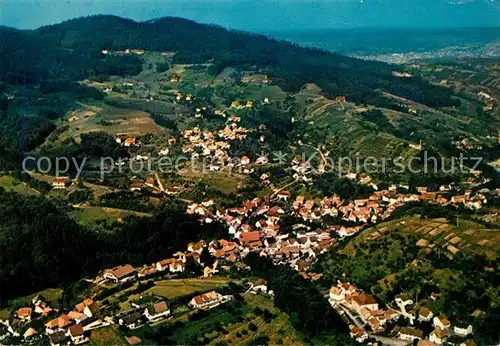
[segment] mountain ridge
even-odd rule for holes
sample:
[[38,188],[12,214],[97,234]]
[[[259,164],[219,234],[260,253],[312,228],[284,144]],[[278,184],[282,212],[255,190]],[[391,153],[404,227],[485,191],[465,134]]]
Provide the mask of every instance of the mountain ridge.
[[[450,90],[432,85],[419,78],[403,79],[395,77],[392,73],[400,68],[394,65],[348,57],[316,48],[302,47],[288,42],[275,40],[262,35],[225,29],[219,26],[200,24],[190,20],[176,17],[165,17],[145,22],[137,22],[117,16],[98,15],[78,18],[30,31],[17,31],[18,41],[25,41],[21,48],[11,49],[9,37],[5,37],[5,29],[0,34],[2,41],[3,59],[9,69],[0,69],[0,80],[5,80],[7,74],[14,74],[17,80],[34,80],[46,78],[68,78],[77,80],[112,70],[112,74],[137,69],[138,63],[136,56],[107,58],[100,53],[104,49],[122,50],[129,48],[143,49],[151,51],[176,51],[173,62],[187,64],[213,63],[214,74],[227,67],[242,66],[250,67],[255,66],[262,72],[267,73],[284,91],[298,91],[305,84],[311,82],[318,84],[329,98],[344,94],[353,101],[395,107],[393,102],[380,96],[382,90],[432,106],[457,105]],[[33,45],[38,49],[27,55],[22,47]],[[113,68],[118,63],[120,68]]]

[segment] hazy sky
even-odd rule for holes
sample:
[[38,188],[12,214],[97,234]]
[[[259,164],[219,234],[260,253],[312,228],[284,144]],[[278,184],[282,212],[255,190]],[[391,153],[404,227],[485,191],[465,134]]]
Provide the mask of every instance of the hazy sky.
[[233,28],[254,31],[266,31],[296,29],[370,27],[433,27],[500,26],[500,7],[490,2],[494,0],[273,0],[97,0],[0,0],[0,24],[20,28],[35,28],[43,25],[55,23],[75,17],[93,14],[113,14],[139,20],[145,20],[165,16],[179,16],[206,23],[214,23]]

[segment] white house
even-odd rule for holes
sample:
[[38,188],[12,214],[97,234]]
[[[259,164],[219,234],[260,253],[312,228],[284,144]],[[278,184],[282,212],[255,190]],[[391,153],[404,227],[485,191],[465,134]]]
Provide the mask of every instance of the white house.
[[119,319],[119,325],[127,327],[129,329],[135,329],[141,325],[142,323],[142,317],[143,315],[139,312],[135,312],[131,314]]
[[336,302],[340,301],[345,299],[345,291],[340,288],[336,286],[332,286],[329,294],[330,295],[330,299]]
[[401,339],[405,340],[412,341],[415,339],[421,339],[423,335],[423,331],[414,328],[408,327],[401,327],[398,333],[398,338]]
[[128,264],[127,265],[119,266],[104,271],[103,277],[106,279],[111,280],[117,282],[121,281],[122,282],[127,280],[132,277],[135,273],[136,272],[133,266],[132,266]]
[[472,325],[469,324],[468,326],[464,326],[458,325],[454,326],[453,331],[456,334],[460,336],[465,336],[473,334],[473,329]]
[[444,331],[438,328],[435,328],[433,332],[432,331],[429,337],[429,340],[434,343],[438,345],[439,345],[443,344],[446,340],[448,336],[447,332]]
[[157,303],[147,306],[144,312],[144,315],[149,321],[157,319],[162,317],[166,317],[170,315],[170,308],[169,310],[167,303],[164,301],[162,301]]
[[439,328],[443,330],[445,330],[449,329],[451,324],[449,320],[445,317],[447,316],[440,315],[442,316],[437,316],[433,318],[433,323],[434,327]]

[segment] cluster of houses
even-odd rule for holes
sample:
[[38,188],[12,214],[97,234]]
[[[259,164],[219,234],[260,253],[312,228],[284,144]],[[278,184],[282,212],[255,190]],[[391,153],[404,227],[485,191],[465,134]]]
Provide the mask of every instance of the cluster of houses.
[[116,143],[121,145],[125,147],[134,147],[134,146],[138,145],[137,139],[134,137],[129,137],[121,135],[117,135],[115,138]]
[[189,142],[182,147],[182,153],[190,153],[192,159],[196,159],[203,157],[208,164],[210,171],[218,171],[226,168],[231,169],[235,167],[241,168],[242,172],[248,174],[254,171],[248,167],[250,159],[244,155],[240,160],[231,159],[227,151],[231,146],[230,141],[242,141],[247,137],[248,129],[239,126],[240,117],[232,116],[227,119],[225,127],[217,132],[213,132],[206,130],[201,131],[199,127],[188,129],[183,132],[183,138]]
[[[350,331],[351,336],[359,342],[367,341],[369,332],[375,334],[384,332],[389,321],[396,321],[402,316],[409,321],[410,326],[402,326],[396,325],[392,330],[392,334],[399,339],[412,342],[416,340],[422,341],[419,345],[431,346],[440,345],[446,342],[450,335],[454,335],[463,339],[470,338],[473,333],[473,327],[469,325],[462,325],[458,323],[452,328],[450,322],[446,316],[442,315],[437,316],[426,306],[417,307],[407,294],[400,294],[394,299],[395,307],[381,308],[373,296],[365,294],[353,284],[338,281],[337,285],[330,287],[329,302],[340,314],[345,315],[351,320]],[[432,323],[434,330],[428,335],[428,339],[424,339],[424,332],[414,326],[416,321]],[[436,299],[437,294],[433,294],[429,299]],[[473,344],[473,340],[469,339],[467,345]]]
[[[45,334],[48,338],[51,345],[66,345],[71,343],[76,345],[88,342],[89,340],[85,332],[103,325],[102,321],[96,320],[95,316],[99,311],[99,305],[90,298],[87,298],[76,305],[72,311],[58,315],[58,316],[44,323]],[[22,307],[15,311],[13,325],[16,323],[26,324],[37,318],[46,320],[58,312],[53,308],[40,296],[36,296],[32,299],[31,306]],[[25,330],[22,336],[25,341],[30,341],[39,336],[41,331],[36,329],[32,326]],[[15,336],[21,336],[12,327],[9,321],[2,321],[2,323],[8,326],[8,331]]]
[[167,318],[171,316],[171,311],[166,302],[162,300],[149,304],[143,308],[140,306],[134,311],[124,316],[118,318],[118,324],[131,330],[135,329],[141,326],[145,323],[149,322],[154,323],[162,320]]

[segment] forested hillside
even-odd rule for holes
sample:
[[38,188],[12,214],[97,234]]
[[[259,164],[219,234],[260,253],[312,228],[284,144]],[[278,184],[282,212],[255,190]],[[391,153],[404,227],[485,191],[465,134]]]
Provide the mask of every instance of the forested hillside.
[[203,226],[194,218],[184,213],[184,204],[174,202],[167,204],[155,212],[152,218],[129,217],[125,223],[112,225],[113,233],[103,232],[80,226],[67,216],[66,208],[44,198],[22,196],[18,194],[5,192],[0,187],[0,284],[1,289],[0,301],[39,290],[48,287],[66,285],[84,275],[116,264],[125,263],[140,264],[159,260],[175,250],[182,249],[187,242],[196,240],[202,237],[206,239],[225,236],[225,229],[218,224]]
[[102,56],[100,50],[133,48],[154,51],[174,51],[174,63],[201,63],[212,62],[214,74],[228,66],[256,66],[266,72],[279,86],[288,91],[298,91],[305,83],[315,82],[328,96],[347,95],[351,100],[387,106],[391,103],[380,95],[380,89],[432,106],[453,105],[458,101],[451,98],[452,92],[447,89],[431,85],[419,78],[402,79],[393,76],[392,72],[396,67],[378,62],[369,62],[311,48],[304,48],[285,42],[273,40],[260,35],[231,31],[215,26],[204,25],[180,18],[164,18],[140,23],[112,16],[93,16],[72,20],[33,31],[19,31],[7,28],[0,30],[2,58],[0,79],[12,81],[33,80],[41,78],[67,77],[77,79],[96,74],[133,74],[138,72],[139,66],[135,57],[125,56]]

